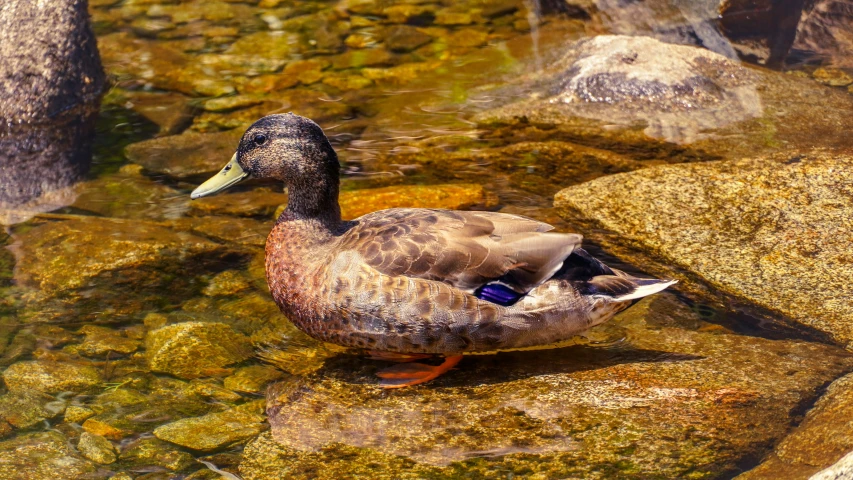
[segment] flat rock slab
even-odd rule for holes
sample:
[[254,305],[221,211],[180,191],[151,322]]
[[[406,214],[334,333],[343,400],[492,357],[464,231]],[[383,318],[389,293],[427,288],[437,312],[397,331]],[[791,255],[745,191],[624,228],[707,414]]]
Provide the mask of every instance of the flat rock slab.
[[280,382],[268,392],[268,414],[272,434],[246,446],[241,472],[244,479],[260,479],[274,471],[287,472],[289,478],[337,478],[355,471],[373,478],[397,478],[401,467],[415,478],[474,474],[481,477],[540,474],[544,478],[717,478],[738,472],[740,460],[761,454],[787,431],[794,407],[813,398],[821,385],[853,366],[853,359],[836,347],[799,341],[774,341],[732,334],[706,322],[668,294],[641,301],[609,324],[624,341],[608,346],[577,345],[555,349],[466,357],[454,371],[425,386],[393,391],[379,389],[375,375],[379,363],[346,356],[332,358],[314,375]]
[[613,234],[595,238],[617,253],[625,246],[633,246],[664,259],[666,264],[688,271],[722,292],[752,303],[792,321],[796,325],[803,325],[853,349],[853,258],[850,253],[850,240],[853,235],[853,155],[816,152],[808,155],[783,155],[743,160],[655,167],[601,178],[562,190],[555,196],[555,205],[562,216],[598,227],[606,229]]

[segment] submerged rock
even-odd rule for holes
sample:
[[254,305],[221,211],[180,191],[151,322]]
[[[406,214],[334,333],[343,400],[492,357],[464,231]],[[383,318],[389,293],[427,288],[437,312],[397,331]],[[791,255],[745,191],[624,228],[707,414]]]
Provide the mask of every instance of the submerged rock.
[[262,393],[267,384],[280,378],[284,375],[283,372],[273,367],[262,365],[254,365],[238,369],[234,374],[224,379],[223,382],[224,387],[234,391],[248,393]]
[[[809,478],[814,474],[843,460],[847,453],[853,451],[853,411],[853,374],[849,374],[832,383],[824,394],[809,411],[803,421],[777,445],[772,454],[758,467],[738,477],[739,480],[753,480],[783,478],[794,480]],[[853,473],[851,468],[848,473]]]
[[146,357],[152,371],[167,373],[184,378],[193,378],[216,375],[227,371],[224,367],[247,359],[252,353],[251,343],[247,337],[234,331],[227,325],[220,323],[187,322],[168,326],[149,332],[146,342]]
[[637,247],[666,260],[665,264],[682,269],[696,278],[733,297],[759,306],[776,321],[780,315],[789,322],[853,348],[853,325],[849,320],[853,314],[853,272],[848,240],[853,232],[849,214],[853,206],[853,156],[820,152],[804,155],[780,155],[751,159],[656,167],[602,178],[562,190],[555,198],[555,205],[562,216],[587,224],[590,232],[601,232],[600,227],[612,233],[592,237],[620,255],[629,247]]
[[62,362],[53,362],[40,360],[19,362],[9,366],[2,374],[5,383],[10,392],[17,392],[26,393],[34,391],[52,394],[58,394],[64,392],[73,392],[77,393],[90,392],[102,384],[103,380],[99,371],[91,366],[74,364]]
[[117,456],[115,448],[111,442],[104,437],[92,434],[88,432],[83,432],[80,437],[77,447],[81,454],[88,459],[100,464],[109,464],[113,463],[117,460]]
[[21,435],[9,440],[0,443],[0,478],[11,480],[54,480],[62,478],[85,478],[85,475],[94,473],[96,469],[95,465],[80,456],[70,445],[68,438],[56,431],[49,431]]
[[[73,308],[78,315],[97,316],[98,312],[111,311],[116,314],[129,314],[139,311],[145,303],[161,305],[181,302],[204,286],[194,278],[201,274],[222,269],[224,265],[240,258],[240,252],[195,235],[177,231],[148,222],[90,217],[39,225],[20,235],[21,255],[14,277],[20,285],[37,288],[41,297],[53,298],[62,303],[61,309]],[[45,302],[33,304],[29,315],[44,317],[49,315]]]
[[387,208],[422,208],[465,209],[473,206],[492,207],[497,203],[495,198],[487,193],[481,185],[471,184],[447,184],[445,185],[417,185],[395,186],[347,191],[342,192],[339,199],[341,210],[342,218],[349,219],[356,218],[368,213]]
[[183,471],[196,464],[195,459],[188,453],[176,449],[167,443],[158,439],[149,437],[139,439],[124,447],[119,457],[121,462],[135,468],[153,467],[162,467],[172,471]]
[[129,145],[125,150],[125,154],[130,161],[143,166],[146,170],[156,173],[161,173],[180,178],[208,175],[219,171],[228,161],[234,153],[244,131],[232,130],[218,133],[204,133],[188,132],[178,135],[157,138]]
[[55,417],[62,412],[64,405],[60,402],[55,402],[53,397],[36,391],[28,390],[15,393],[10,393],[0,396],[0,437],[3,437],[4,430],[11,431],[11,429],[24,429],[33,427],[44,421]]
[[400,470],[411,473],[412,478],[474,475],[486,477],[509,474],[553,478],[604,478],[623,477],[701,478],[726,476],[738,471],[739,461],[762,453],[787,430],[792,409],[814,397],[821,384],[853,366],[853,359],[835,347],[798,341],[774,341],[734,334],[705,322],[667,294],[641,301],[603,328],[614,328],[610,336],[626,340],[611,346],[578,345],[553,349],[466,357],[458,369],[426,386],[390,392],[377,387],[376,363],[343,356],[329,360],[316,375],[290,379],[271,388],[267,412],[276,446],[265,435],[246,447],[240,473],[246,480],[263,478],[274,470],[295,478],[333,478],[362,471],[371,478],[398,478]]
[[200,417],[183,419],[161,426],[154,430],[154,435],[158,438],[191,449],[201,451],[212,451],[239,443],[254,437],[266,429],[265,420],[263,413],[263,401],[255,401],[221,412],[213,413]]

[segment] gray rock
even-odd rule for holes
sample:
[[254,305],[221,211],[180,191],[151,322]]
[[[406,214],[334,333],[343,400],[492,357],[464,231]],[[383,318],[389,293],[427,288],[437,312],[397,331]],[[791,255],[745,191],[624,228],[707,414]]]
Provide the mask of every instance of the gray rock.
[[5,1],[0,12],[0,99],[0,123],[17,123],[44,122],[72,109],[88,105],[97,104],[106,83],[94,36],[90,27],[86,0],[66,0],[46,2],[34,2],[23,0]]
[[538,475],[544,478],[686,478],[719,478],[735,473],[741,460],[765,453],[768,446],[785,434],[793,407],[813,397],[815,388],[849,368],[851,359],[839,348],[800,341],[775,341],[733,334],[706,323],[668,294],[643,300],[592,334],[595,341],[626,339],[609,347],[583,342],[562,348],[466,357],[457,369],[425,386],[390,392],[376,386],[376,363],[343,356],[329,359],[316,375],[290,378],[268,390],[268,408],[271,436],[264,435],[246,447],[240,470],[245,479],[267,478],[273,471],[290,472],[291,478],[337,478],[356,472],[368,478],[397,478],[402,469],[415,478],[428,477]]
[[[779,155],[761,158],[655,167],[601,178],[562,190],[555,198],[555,205],[561,215],[585,225],[584,230],[617,254],[631,256],[630,247],[636,247],[663,259],[666,265],[688,272],[690,277],[747,304],[758,305],[755,313],[773,322],[780,321],[853,348],[853,325],[849,320],[853,314],[853,277],[848,240],[853,233],[849,212],[853,209],[853,156],[819,151],[808,155]],[[600,227],[611,233],[598,234]],[[678,273],[659,271],[664,276]]]
[[[670,161],[689,161],[725,158],[793,148],[811,148],[815,143],[853,146],[853,142],[838,125],[848,125],[851,120],[838,114],[853,106],[850,96],[789,75],[747,68],[725,57],[697,47],[668,44],[646,37],[598,36],[575,43],[561,59],[543,72],[528,75],[513,85],[486,92],[483,96],[509,103],[474,116],[483,126],[499,127],[507,126],[510,133],[520,134],[518,129],[549,129],[550,140],[562,139],[619,152],[629,152],[636,158],[665,158]],[[807,136],[802,125],[810,125]]]

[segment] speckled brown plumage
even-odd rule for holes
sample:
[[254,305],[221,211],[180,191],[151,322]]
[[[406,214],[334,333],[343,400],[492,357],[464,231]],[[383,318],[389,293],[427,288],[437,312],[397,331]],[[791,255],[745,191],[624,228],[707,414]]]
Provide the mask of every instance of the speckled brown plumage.
[[[470,212],[423,209],[390,209],[372,213],[351,221],[341,221],[338,205],[338,159],[319,127],[309,120],[290,114],[265,117],[247,130],[238,149],[237,161],[250,176],[278,178],[288,184],[290,203],[276,223],[266,242],[266,267],[268,283],[276,303],[297,327],[318,339],[342,345],[391,352],[453,354],[546,344],[566,339],[604,321],[629,306],[637,298],[662,290],[671,283],[631,277],[600,262],[580,249],[581,235],[551,232],[552,226],[519,216],[487,212]],[[504,305],[477,297],[478,288],[496,283],[520,297],[515,303]]]

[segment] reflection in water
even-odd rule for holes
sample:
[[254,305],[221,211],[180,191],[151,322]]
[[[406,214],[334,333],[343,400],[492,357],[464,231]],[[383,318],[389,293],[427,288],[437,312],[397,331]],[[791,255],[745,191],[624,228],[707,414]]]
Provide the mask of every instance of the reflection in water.
[[72,204],[78,196],[73,187],[89,170],[92,154],[92,145],[96,113],[75,115],[64,123],[36,125],[17,125],[6,127],[6,131],[0,131],[0,223],[9,225],[25,221],[39,213],[48,212]]

